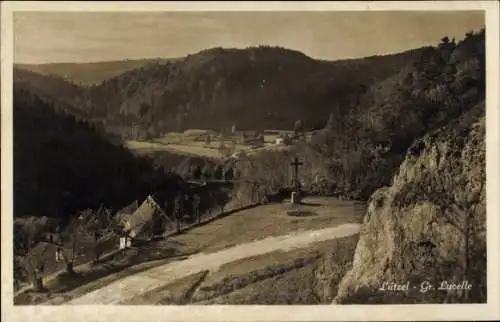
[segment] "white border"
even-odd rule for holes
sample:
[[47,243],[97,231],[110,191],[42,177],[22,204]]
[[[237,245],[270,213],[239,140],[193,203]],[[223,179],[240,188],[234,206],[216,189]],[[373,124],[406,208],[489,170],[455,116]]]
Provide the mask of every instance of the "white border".
[[[499,161],[500,133],[498,128],[500,116],[499,108],[499,4],[495,1],[486,1],[356,2],[274,2],[62,2],[3,2],[1,9],[1,61],[2,65],[1,128],[2,219],[2,321],[49,321],[53,320],[96,321],[157,321],[161,320],[210,321],[283,321],[384,320],[469,320],[500,319],[500,304],[499,254],[500,238],[498,231],[500,224],[499,212],[500,180]],[[478,10],[486,10],[487,66],[487,155],[487,204],[488,304],[474,305],[387,305],[261,306],[74,306],[12,306],[12,299],[12,160],[12,66],[13,50],[12,11],[244,11],[254,11],[317,11],[331,10],[340,11],[389,10],[393,11]]]

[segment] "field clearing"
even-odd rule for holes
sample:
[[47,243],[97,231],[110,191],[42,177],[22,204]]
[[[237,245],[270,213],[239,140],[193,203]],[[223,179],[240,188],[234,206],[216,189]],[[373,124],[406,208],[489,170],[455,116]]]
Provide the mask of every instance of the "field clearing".
[[[126,147],[131,150],[139,154],[146,154],[161,151],[166,151],[175,154],[186,156],[198,156],[212,158],[223,158],[219,151],[219,146],[222,144],[232,149],[232,153],[244,152],[249,155],[266,151],[282,151],[290,148],[289,146],[277,145],[275,143],[277,138],[284,133],[293,133],[293,131],[267,132],[263,133],[263,143],[259,146],[249,142],[248,144],[237,141],[242,137],[222,137],[212,130],[192,129],[184,132],[169,132],[160,137],[145,141],[132,140],[126,141]],[[312,135],[312,132],[307,132],[306,136]],[[211,138],[207,143],[206,139],[208,136]]]
[[163,144],[151,141],[138,141],[130,140],[125,143],[125,147],[139,154],[146,154],[160,151],[164,151],[186,156],[203,156],[211,158],[220,158],[221,156],[217,150],[200,146],[195,146],[175,144]]
[[[169,152],[175,154],[186,156],[198,156],[219,159],[223,157],[218,150],[218,143],[214,142],[207,146],[203,142],[195,141],[190,141],[184,140],[182,144],[174,143],[163,144],[158,142],[157,140],[151,141],[144,141],[128,140],[125,145],[128,149],[141,155],[157,152]],[[244,151],[247,155],[251,155],[257,153],[265,151],[277,151],[289,149],[289,146],[279,146],[272,144],[267,144],[267,146],[256,148],[254,146],[241,144],[235,144],[235,152],[239,152]]]
[[276,142],[276,138],[277,139],[281,136],[278,134],[264,134],[264,142],[267,143],[272,143]]
[[[265,205],[232,214],[206,225],[195,228],[184,234],[171,237],[168,241],[182,244],[182,253],[193,253],[202,252],[209,253],[239,244],[261,239],[272,236],[277,236],[309,230],[336,226],[346,223],[360,223],[365,210],[363,203],[347,201],[324,197],[311,197],[303,199],[305,204],[295,207],[287,203]],[[288,216],[286,212],[292,209],[298,209],[318,214],[316,216],[300,217]]]

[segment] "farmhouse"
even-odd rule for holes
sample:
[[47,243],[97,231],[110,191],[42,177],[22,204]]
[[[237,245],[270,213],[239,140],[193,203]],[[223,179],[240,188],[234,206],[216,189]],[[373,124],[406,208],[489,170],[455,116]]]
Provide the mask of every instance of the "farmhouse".
[[124,224],[124,232],[128,234],[131,238],[136,239],[148,239],[153,237],[155,225],[161,220],[165,218],[168,218],[163,210],[151,196],[149,195],[133,214],[126,216]]
[[281,134],[276,137],[275,142],[276,145],[289,145],[291,142],[292,138],[290,138],[290,136],[285,134]]
[[139,207],[138,201],[136,200],[130,204],[120,210],[116,213],[115,218],[116,222],[123,227],[126,223],[128,219]]

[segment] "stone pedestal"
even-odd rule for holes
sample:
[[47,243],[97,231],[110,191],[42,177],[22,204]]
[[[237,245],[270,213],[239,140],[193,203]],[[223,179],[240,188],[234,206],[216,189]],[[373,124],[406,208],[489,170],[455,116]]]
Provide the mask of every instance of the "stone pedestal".
[[295,191],[291,193],[291,204],[300,204],[300,196],[298,192]]

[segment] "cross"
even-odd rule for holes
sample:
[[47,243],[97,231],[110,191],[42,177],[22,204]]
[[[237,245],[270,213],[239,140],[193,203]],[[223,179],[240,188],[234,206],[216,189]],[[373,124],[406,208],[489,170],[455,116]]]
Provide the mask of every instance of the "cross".
[[300,186],[298,178],[298,167],[304,164],[300,161],[299,161],[297,157],[295,157],[293,162],[291,164],[294,168],[294,178],[293,178],[295,185],[297,193],[298,192],[300,188]]

